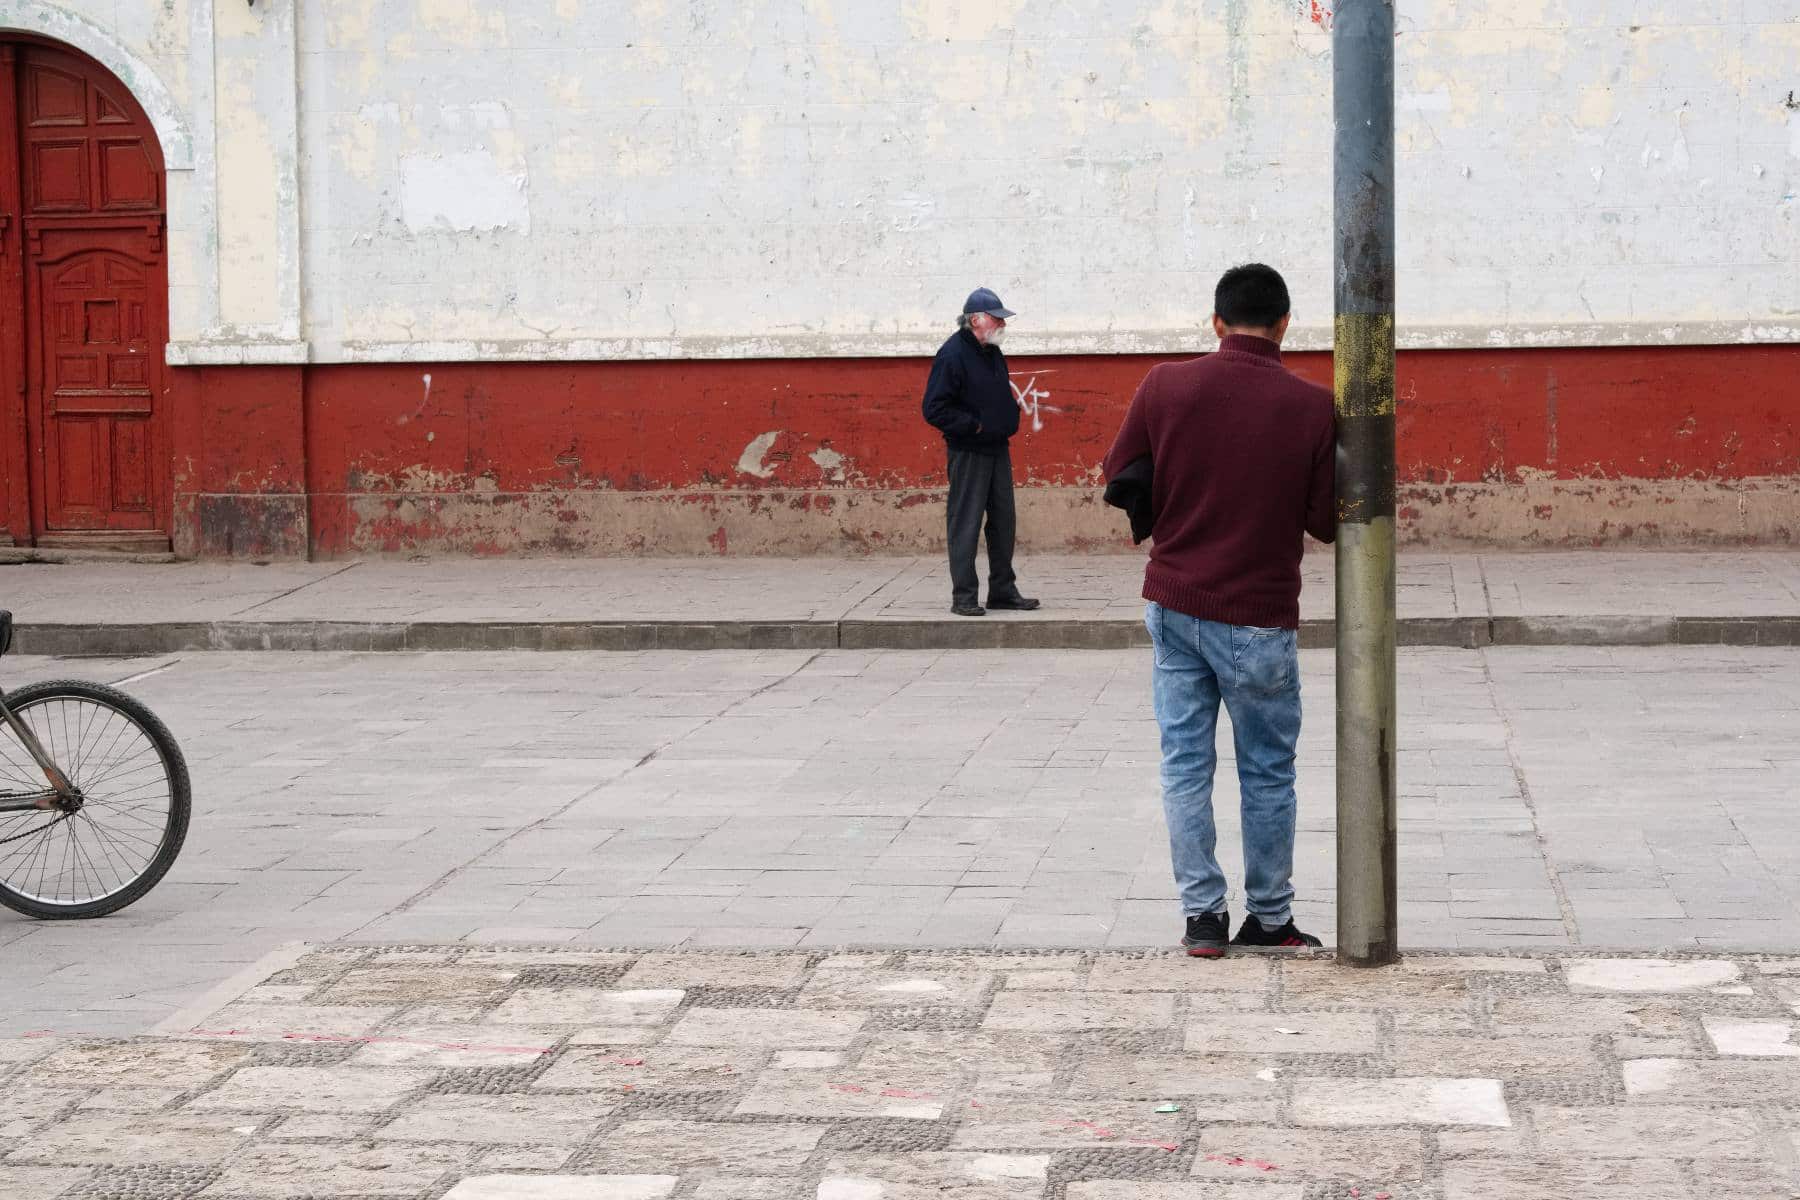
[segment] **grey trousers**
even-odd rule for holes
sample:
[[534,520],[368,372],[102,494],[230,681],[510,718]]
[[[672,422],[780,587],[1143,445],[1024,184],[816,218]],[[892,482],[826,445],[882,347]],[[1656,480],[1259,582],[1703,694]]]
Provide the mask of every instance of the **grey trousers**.
[[1012,562],[1016,533],[1016,523],[1010,455],[1006,450],[996,455],[948,448],[947,542],[954,605],[978,604],[979,582],[974,559],[985,516],[989,569],[988,599],[1011,599],[1018,595]]

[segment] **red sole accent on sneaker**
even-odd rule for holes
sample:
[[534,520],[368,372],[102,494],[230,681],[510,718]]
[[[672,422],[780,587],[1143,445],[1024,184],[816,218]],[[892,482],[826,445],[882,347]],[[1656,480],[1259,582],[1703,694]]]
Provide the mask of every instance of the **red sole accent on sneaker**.
[[1216,958],[1225,956],[1225,950],[1221,948],[1199,947],[1190,947],[1185,950],[1189,957]]

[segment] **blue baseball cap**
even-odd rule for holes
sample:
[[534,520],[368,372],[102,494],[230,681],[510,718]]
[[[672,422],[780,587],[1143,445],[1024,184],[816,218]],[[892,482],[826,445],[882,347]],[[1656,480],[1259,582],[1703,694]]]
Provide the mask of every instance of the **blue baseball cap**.
[[1008,320],[1016,315],[1013,311],[1004,307],[996,293],[989,288],[978,288],[969,295],[963,307],[963,314],[968,315],[979,313],[984,313],[1001,320]]

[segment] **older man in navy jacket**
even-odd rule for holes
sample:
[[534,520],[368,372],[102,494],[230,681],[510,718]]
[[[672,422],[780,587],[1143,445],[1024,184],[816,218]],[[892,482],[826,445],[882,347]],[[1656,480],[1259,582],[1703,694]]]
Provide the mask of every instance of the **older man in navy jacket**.
[[[979,288],[970,294],[958,319],[958,329],[935,354],[922,405],[925,419],[943,434],[947,448],[949,488],[946,524],[954,614],[983,617],[988,609],[1031,610],[1040,602],[1019,595],[1012,560],[1017,527],[1008,439],[1018,430],[1020,411],[1009,381],[1007,364],[1000,347],[1008,320],[1014,316],[991,289]],[[985,517],[989,564],[987,608],[980,605],[975,553]]]

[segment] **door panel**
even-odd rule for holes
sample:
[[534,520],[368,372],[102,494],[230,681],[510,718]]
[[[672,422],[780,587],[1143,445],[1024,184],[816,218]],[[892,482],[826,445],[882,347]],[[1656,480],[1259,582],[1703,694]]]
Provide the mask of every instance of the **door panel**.
[[164,186],[160,149],[147,119],[115,79],[81,56],[40,42],[18,41],[0,46],[0,67],[8,66],[12,138],[0,137],[13,165],[0,164],[0,205],[0,218],[15,221],[20,296],[0,309],[15,314],[18,334],[0,341],[18,350],[4,354],[2,389],[23,391],[31,482],[33,534],[41,540],[64,534],[102,538],[110,533],[139,538],[167,527],[161,409],[167,280],[162,233]]

